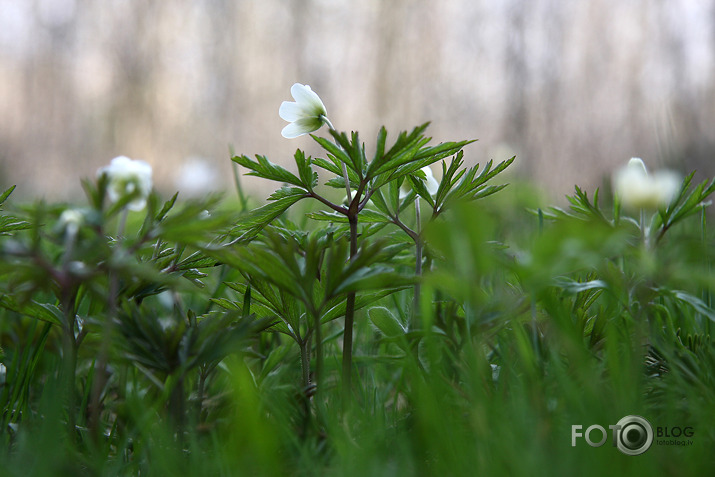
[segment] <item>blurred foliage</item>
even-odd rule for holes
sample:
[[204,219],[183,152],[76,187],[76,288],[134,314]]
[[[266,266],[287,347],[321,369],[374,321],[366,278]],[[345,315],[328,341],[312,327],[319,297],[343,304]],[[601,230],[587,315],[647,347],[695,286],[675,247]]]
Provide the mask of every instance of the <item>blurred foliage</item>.
[[[0,475],[474,475],[594,475],[613,474],[706,475],[712,468],[715,360],[712,262],[715,257],[714,235],[705,210],[714,185],[685,179],[681,193],[666,210],[631,218],[615,203],[576,187],[568,209],[544,208],[525,183],[514,187],[490,182],[514,161],[463,168],[463,141],[431,145],[422,126],[399,135],[388,147],[386,130],[378,133],[376,152],[370,161],[357,134],[330,133],[335,143],[315,137],[327,157],[315,158],[296,152],[297,176],[263,157],[232,159],[255,175],[289,184],[274,193],[266,205],[251,209],[216,196],[187,201],[150,195],[145,211],[127,213],[123,203],[107,204],[102,180],[84,182],[87,204],[76,209],[62,204],[13,204],[8,190],[2,196],[0,251],[0,462]],[[689,446],[654,444],[645,454],[632,458],[607,445],[593,449],[582,438],[572,447],[571,425],[607,427],[627,415],[643,415],[655,428],[692,427]],[[351,374],[355,379],[347,397],[341,387],[346,378],[340,351],[347,331],[342,319],[351,307],[355,315]],[[422,166],[441,163],[443,177],[434,196],[425,188]],[[333,188],[344,188],[340,165],[345,162],[355,195],[343,203],[332,198]],[[318,185],[314,166],[339,176]],[[66,209],[78,210],[81,224],[61,219]],[[412,192],[400,195],[400,186],[410,183]]]

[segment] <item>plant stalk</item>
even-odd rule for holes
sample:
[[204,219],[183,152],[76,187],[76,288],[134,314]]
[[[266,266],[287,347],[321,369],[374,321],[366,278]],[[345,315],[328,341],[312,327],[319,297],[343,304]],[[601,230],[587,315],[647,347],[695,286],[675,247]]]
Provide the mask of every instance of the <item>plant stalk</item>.
[[66,388],[67,410],[67,423],[69,434],[69,438],[74,442],[74,434],[76,430],[76,411],[75,407],[76,401],[75,377],[77,364],[77,346],[73,334],[73,326],[70,325],[64,328],[63,339],[63,357],[64,379]]
[[[356,293],[352,292],[347,295],[346,302],[346,310],[344,328],[342,365],[343,383],[343,401],[344,407],[347,407],[351,393],[352,387],[352,357],[353,335],[353,329]],[[358,225],[357,214],[350,213],[348,217],[350,228],[350,260],[352,261],[357,253],[357,243]]]
[[[350,292],[346,298],[346,309],[344,327],[342,364],[343,386],[343,402],[344,408],[347,408],[352,388],[352,355],[355,302],[356,296],[355,292]],[[357,205],[359,198],[359,188],[356,192],[356,197],[352,197],[349,178],[346,165],[343,161],[341,167],[344,180],[348,203],[348,218],[350,229],[350,260],[352,261],[357,252],[358,218],[358,212],[357,207],[352,207],[353,201]],[[330,130],[335,130],[333,125],[327,117],[323,117],[323,120]],[[319,328],[319,321],[316,324],[316,339],[320,339]],[[317,365],[322,366],[320,362]]]
[[411,329],[415,330],[420,328],[420,305],[421,285],[420,281],[422,274],[423,245],[421,233],[421,214],[419,197],[418,195],[415,199],[416,227],[415,248],[416,261],[415,264],[415,273],[417,280],[414,286],[414,292],[412,314],[412,320]]
[[109,357],[109,350],[111,343],[113,327],[113,321],[116,317],[117,311],[117,301],[119,290],[119,281],[115,270],[109,270],[109,293],[107,307],[107,315],[105,321],[102,326],[102,335],[95,375],[92,385],[89,408],[90,412],[88,427],[91,435],[97,443],[101,435],[99,428],[100,420],[101,395],[107,379],[107,365]]
[[310,342],[310,334],[304,339],[297,338],[297,341],[299,345],[301,362],[302,378],[303,387],[299,398],[303,401],[304,414],[302,434],[303,436],[307,435],[311,415],[309,398],[310,380],[309,360]]

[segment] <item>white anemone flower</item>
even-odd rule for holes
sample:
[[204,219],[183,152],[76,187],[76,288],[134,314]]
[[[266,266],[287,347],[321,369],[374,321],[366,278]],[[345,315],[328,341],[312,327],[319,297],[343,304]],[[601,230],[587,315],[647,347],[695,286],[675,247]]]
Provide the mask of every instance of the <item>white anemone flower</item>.
[[613,187],[616,194],[625,208],[636,210],[656,210],[668,206],[677,195],[681,186],[681,179],[678,174],[672,171],[662,170],[649,175],[643,161],[639,158],[631,158],[628,164],[617,171],[613,177]]
[[[438,190],[439,184],[433,174],[432,170],[430,166],[426,166],[420,169],[426,176],[425,182],[425,186],[429,194],[434,197]],[[408,182],[405,186],[405,183],[400,189],[400,193],[399,195],[400,199],[404,199],[410,192],[411,187]]]
[[326,108],[317,94],[311,90],[310,86],[296,83],[291,88],[291,93],[296,102],[283,101],[279,109],[279,114],[281,118],[291,123],[284,127],[281,133],[283,137],[291,139],[317,130],[325,124],[329,124]]
[[139,211],[145,208],[148,195],[150,194],[152,187],[152,169],[149,164],[141,160],[133,160],[124,156],[113,158],[110,165],[102,168],[98,171],[98,175],[106,175],[108,179],[107,191],[109,198],[113,203],[127,197],[132,198],[127,204],[127,209],[135,211]]

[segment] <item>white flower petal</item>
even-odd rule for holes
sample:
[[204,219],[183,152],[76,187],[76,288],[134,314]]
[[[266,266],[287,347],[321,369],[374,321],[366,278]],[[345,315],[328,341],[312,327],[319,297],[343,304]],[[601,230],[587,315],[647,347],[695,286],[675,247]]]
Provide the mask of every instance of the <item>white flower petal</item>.
[[283,120],[291,122],[295,121],[302,118],[306,117],[306,113],[302,107],[297,102],[292,102],[284,101],[281,105],[279,109],[279,115]]
[[128,203],[127,206],[128,209],[134,211],[139,211],[143,210],[146,206],[147,202],[146,198],[142,197]]
[[672,171],[659,171],[653,174],[653,182],[655,183],[655,187],[659,192],[659,202],[664,205],[668,205],[673,201],[680,191],[682,183],[680,176],[676,173]]
[[298,104],[303,108],[307,115],[316,116],[327,115],[326,109],[323,103],[317,94],[311,90],[310,86],[296,83],[291,88],[291,94]]
[[313,131],[313,129],[307,128],[300,124],[296,121],[291,123],[284,127],[281,132],[282,136],[286,138],[291,139],[301,136]]
[[641,158],[637,158],[635,157],[630,159],[627,167],[636,169],[640,171],[642,171],[643,174],[647,175],[647,170],[645,165]]
[[298,126],[294,123],[290,123],[282,129],[281,134],[284,138],[291,139],[296,138],[305,134],[305,132]]
[[436,179],[432,176],[428,176],[426,183],[426,188],[430,195],[432,196],[436,195],[437,192],[439,188],[439,184]]
[[324,124],[320,119],[313,117],[308,117],[306,118],[302,118],[289,124],[283,129],[281,133],[283,137],[291,139],[317,130]]
[[438,192],[439,184],[435,178],[433,174],[432,170],[430,166],[425,166],[420,170],[425,173],[426,178],[426,182],[425,184],[426,188],[430,195],[434,196]]

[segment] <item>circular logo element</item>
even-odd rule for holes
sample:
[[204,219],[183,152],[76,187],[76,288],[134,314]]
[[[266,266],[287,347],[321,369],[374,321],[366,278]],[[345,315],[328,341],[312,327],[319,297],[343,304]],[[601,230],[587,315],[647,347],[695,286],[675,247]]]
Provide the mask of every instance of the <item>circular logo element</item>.
[[616,444],[619,450],[625,454],[633,456],[642,454],[647,451],[652,444],[653,440],[653,432],[652,427],[646,419],[640,416],[630,415],[624,417],[618,421],[616,435]]

